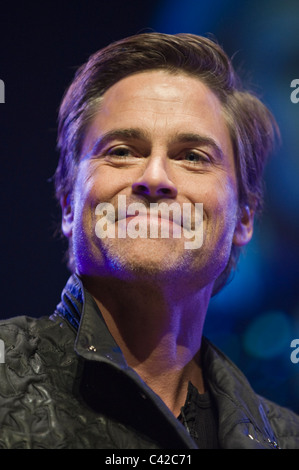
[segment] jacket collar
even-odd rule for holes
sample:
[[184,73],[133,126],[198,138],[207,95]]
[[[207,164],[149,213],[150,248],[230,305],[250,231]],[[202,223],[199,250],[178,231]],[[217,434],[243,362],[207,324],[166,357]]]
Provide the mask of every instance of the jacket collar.
[[110,333],[104,320],[93,298],[88,291],[84,288],[81,279],[74,273],[69,279],[65,287],[62,292],[60,304],[56,307],[56,312],[67,320],[77,333],[75,344],[75,350],[78,354],[86,359],[106,361],[112,362],[119,367],[124,369],[129,368],[120,349]]
[[[220,351],[205,338],[202,340],[202,361],[204,373],[209,389],[216,402],[219,415],[219,439],[223,448],[236,448],[241,446],[245,448],[277,448],[276,440],[266,415],[262,400],[257,396],[240,370]],[[128,365],[119,347],[110,333],[104,320],[93,298],[83,286],[79,277],[73,274],[69,279],[62,293],[61,301],[56,310],[56,314],[64,318],[76,332],[75,350],[78,355],[88,360],[94,360],[108,363],[114,367],[123,370],[132,380],[142,383],[141,379]],[[152,390],[143,383],[144,390],[158,405],[163,411],[167,408]],[[173,419],[172,414],[166,411],[167,420]]]
[[171,429],[173,437],[181,448],[197,449],[196,445],[184,427],[174,416],[158,395],[154,393],[133,369],[129,367],[119,347],[110,333],[100,311],[91,295],[84,287],[80,279],[77,275],[73,274],[69,279],[62,293],[60,305],[57,306],[55,313],[66,320],[76,332],[76,336],[74,349],[77,354],[87,360],[92,361],[108,365],[116,371],[122,371],[126,376],[129,381],[135,385],[143,399],[152,404],[153,410],[159,418],[159,422],[163,421],[166,425],[166,429]]
[[243,374],[221,351],[204,337],[203,346],[203,365],[206,379],[209,388],[217,403],[219,415],[219,439],[224,448],[236,448],[243,440],[245,448],[278,448],[277,442],[270,424],[266,415],[265,403],[263,399],[256,394]]

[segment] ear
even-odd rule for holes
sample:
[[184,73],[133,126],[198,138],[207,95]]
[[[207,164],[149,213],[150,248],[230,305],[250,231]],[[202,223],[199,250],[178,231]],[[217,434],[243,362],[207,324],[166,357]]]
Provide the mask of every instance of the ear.
[[247,244],[251,240],[253,233],[254,218],[255,212],[252,208],[251,210],[248,205],[241,207],[239,211],[239,215],[235,229],[233,240],[233,244],[237,246],[243,246]]
[[62,226],[61,224],[63,234],[68,238],[72,237],[73,217],[73,207],[72,203],[71,196],[72,195],[68,194],[63,196],[60,199],[60,203],[62,211]]

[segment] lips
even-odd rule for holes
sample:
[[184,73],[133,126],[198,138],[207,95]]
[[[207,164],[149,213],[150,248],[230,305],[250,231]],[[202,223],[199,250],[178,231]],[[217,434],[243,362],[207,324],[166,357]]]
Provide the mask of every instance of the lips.
[[[125,196],[119,196],[119,203],[116,210],[114,205],[110,203],[99,203],[95,209],[95,215],[103,216],[97,220],[95,228],[96,234],[99,238],[115,238],[115,223],[118,222],[118,238],[125,238],[128,236],[134,239],[138,237],[143,238],[173,238],[181,238],[182,234],[186,238],[190,240],[192,237],[192,242],[187,242],[187,248],[197,248],[201,246],[203,223],[203,207],[202,203],[195,203],[194,207],[191,203],[183,203],[181,208],[180,203],[174,202],[168,204],[164,202],[160,203],[152,203],[147,208],[143,203],[137,202],[127,205],[125,202]],[[172,234],[169,233],[170,225],[172,226]],[[194,221],[192,217],[192,210],[194,210]]]
[[[166,213],[164,214],[159,211],[148,211],[144,212],[139,212],[136,214],[127,213],[125,218],[127,219],[142,218],[142,219],[146,218],[149,222],[162,221],[166,221],[181,226],[183,225],[183,221],[181,216],[175,216],[175,214],[170,213]],[[119,219],[117,220],[121,220],[123,219]]]
[[137,201],[128,201],[125,195],[119,195],[118,198],[117,204],[107,203],[101,203],[97,206],[96,211],[100,216],[106,212],[106,218],[109,223],[114,223],[126,220],[129,222],[132,219],[140,219],[140,221],[146,219],[147,224],[161,224],[163,223],[174,224],[188,232],[194,231],[198,217],[198,205],[202,207],[202,204],[181,203],[181,204],[176,201],[168,202],[163,201],[152,203]]

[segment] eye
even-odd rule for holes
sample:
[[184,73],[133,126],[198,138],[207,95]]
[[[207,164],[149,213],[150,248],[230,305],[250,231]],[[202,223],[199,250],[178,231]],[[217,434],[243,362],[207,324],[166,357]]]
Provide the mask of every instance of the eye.
[[192,152],[190,152],[186,154],[185,158],[187,161],[194,162],[198,162],[200,159],[200,155],[196,154],[198,153]]
[[202,163],[208,163],[209,161],[209,157],[200,152],[194,151],[189,151],[187,152],[186,152],[183,159],[189,163],[194,165]]
[[132,152],[128,147],[122,146],[117,146],[119,147],[114,147],[106,151],[106,155],[112,157],[116,157],[122,159],[122,158],[126,158],[132,156],[134,156]]

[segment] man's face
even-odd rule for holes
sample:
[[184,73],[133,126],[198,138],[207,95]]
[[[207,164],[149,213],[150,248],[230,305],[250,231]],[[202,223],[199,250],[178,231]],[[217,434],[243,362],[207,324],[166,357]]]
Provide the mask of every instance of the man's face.
[[[252,220],[238,220],[238,205],[237,184],[232,145],[219,100],[213,92],[198,79],[184,74],[173,75],[163,71],[150,71],[130,76],[116,83],[106,92],[85,136],[75,185],[70,206],[63,202],[63,232],[72,239],[76,272],[80,275],[131,277],[155,276],[165,280],[177,276],[201,286],[213,283],[226,266],[233,242],[240,245],[248,242],[251,236]],[[150,203],[176,203],[183,207],[186,203],[194,209],[196,203],[203,203],[203,245],[197,249],[185,249],[185,237],[147,238],[99,238],[96,234],[96,226],[99,216],[95,214],[98,203],[109,202],[117,210],[119,196],[125,196],[127,205],[133,202],[141,202],[148,207]],[[115,220],[115,229],[121,221]],[[126,223],[133,219],[128,217]]]

